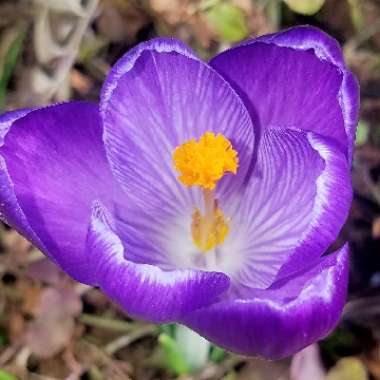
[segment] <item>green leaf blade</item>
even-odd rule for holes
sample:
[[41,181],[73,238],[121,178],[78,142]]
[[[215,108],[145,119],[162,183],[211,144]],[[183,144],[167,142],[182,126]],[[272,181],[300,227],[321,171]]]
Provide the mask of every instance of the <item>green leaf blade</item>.
[[240,41],[248,36],[249,33],[245,18],[244,12],[238,7],[232,4],[228,3],[220,2],[222,3],[217,3],[209,9],[206,13],[209,21],[214,27],[224,40],[231,43]]
[[4,108],[6,92],[8,85],[17,62],[19,56],[21,52],[26,33],[24,30],[18,33],[10,45],[5,55],[0,71],[1,75],[0,76],[0,110]]

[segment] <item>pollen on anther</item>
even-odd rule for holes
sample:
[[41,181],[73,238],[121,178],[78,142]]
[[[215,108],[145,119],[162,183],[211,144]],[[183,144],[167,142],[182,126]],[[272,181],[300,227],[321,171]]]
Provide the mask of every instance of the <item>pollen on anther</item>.
[[237,151],[233,149],[231,142],[226,137],[221,134],[216,135],[212,132],[206,132],[200,137],[199,141],[192,139],[179,146],[174,150],[173,159],[175,167],[180,174],[178,178],[185,186],[200,186],[206,189],[214,189],[217,183],[227,171],[236,174],[238,166],[238,158]]

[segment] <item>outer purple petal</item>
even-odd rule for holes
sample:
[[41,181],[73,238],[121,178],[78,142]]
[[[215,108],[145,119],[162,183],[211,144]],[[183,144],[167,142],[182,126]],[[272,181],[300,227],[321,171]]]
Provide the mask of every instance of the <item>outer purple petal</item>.
[[279,33],[272,34],[259,37],[258,40],[268,43],[273,43],[279,46],[288,47],[301,50],[307,50],[312,49],[317,56],[321,59],[332,63],[340,68],[344,75],[342,84],[339,95],[339,102],[341,106],[347,135],[349,144],[349,157],[352,157],[352,150],[355,138],[358,119],[359,103],[359,85],[357,79],[345,65],[342,49],[337,41],[321,30],[317,28],[309,26],[300,26],[283,31]]
[[[288,47],[301,50],[308,50],[312,49],[319,59],[328,61],[340,67],[344,67],[344,60],[341,48],[338,42],[320,29],[310,26],[298,26],[280,32],[261,36],[256,39],[258,41],[268,43],[273,43],[279,46]],[[251,41],[242,42],[242,45],[251,43]]]
[[15,195],[13,183],[9,176],[4,158],[0,156],[0,200],[1,198],[0,207],[0,220],[9,225],[12,226],[21,234],[42,250],[44,250],[43,245],[31,227],[22,210]]
[[252,292],[250,299],[245,299],[226,301],[215,303],[208,307],[198,310],[185,318],[183,322],[188,326],[216,344],[228,350],[245,355],[256,355],[271,359],[277,359],[291,355],[312,343],[324,337],[334,328],[338,321],[345,301],[348,277],[348,249],[347,245],[337,252],[322,259],[317,266],[298,276],[274,284],[267,290]]
[[[32,229],[21,208],[15,195],[13,183],[9,176],[5,160],[1,155],[0,158],[0,218],[3,222],[15,227],[18,231],[20,233],[26,237],[42,250],[44,250],[43,245]],[[5,137],[13,123],[18,119],[23,117],[32,110],[18,110],[5,113],[0,116],[0,146],[3,145]]]
[[[311,132],[275,129],[266,131],[261,141],[256,165],[249,183],[241,196],[241,201],[235,209],[225,211],[231,216],[232,229],[230,234],[237,233],[237,239],[243,242],[238,253],[227,255],[232,259],[224,265],[226,272],[238,283],[253,288],[264,288],[270,285],[274,280],[300,271],[316,262],[335,239],[347,217],[352,197],[350,173],[345,156],[331,140]],[[231,269],[235,263],[239,263],[237,272],[233,273]]]
[[264,36],[245,42],[238,46],[220,54],[212,60],[211,65],[221,73],[232,83],[245,100],[252,115],[260,120],[262,128],[297,128],[313,131],[337,140],[351,162],[358,116],[359,98],[358,84],[355,77],[344,65],[341,49],[336,41],[320,30],[313,27],[297,27],[278,33]]
[[100,204],[96,203],[93,209],[92,221],[88,232],[87,247],[88,266],[94,273],[97,283],[110,298],[122,306],[130,316],[158,323],[173,322],[195,309],[208,305],[214,301],[218,295],[226,291],[229,286],[229,279],[224,273],[208,272],[193,270],[182,270],[164,271],[155,266],[143,264],[136,264],[128,260],[128,251],[124,256],[124,247],[118,236],[112,231],[109,217],[104,209]]
[[19,110],[11,111],[0,115],[0,146],[3,145],[5,135],[7,134],[9,130],[12,125],[17,119],[21,118],[33,110],[27,109],[21,109]]
[[[112,170],[126,192],[127,212],[121,216],[124,220],[122,238],[127,250],[133,252],[135,261],[152,262],[152,250],[162,249],[162,245],[154,239],[157,228],[161,230],[160,235],[165,234],[165,227],[177,224],[176,219],[192,214],[194,205],[202,205],[199,189],[188,189],[177,180],[178,174],[173,166],[172,155],[177,146],[192,138],[198,138],[206,131],[222,133],[231,140],[239,155],[239,167],[237,176],[227,175],[218,186],[217,194],[233,193],[242,183],[250,166],[254,143],[253,127],[249,114],[240,98],[223,78],[206,64],[195,57],[183,44],[171,39],[157,39],[139,45],[124,56],[114,67],[104,86],[101,104],[105,146]],[[143,257],[148,252],[151,258]]]
[[108,166],[101,137],[102,131],[99,121],[97,105],[81,102],[73,102],[54,106],[33,111],[14,121],[6,136],[4,144],[0,151],[3,158],[0,178],[2,189],[0,193],[1,202],[1,210],[8,222],[36,244],[48,255],[54,259],[62,268],[79,281],[90,282],[92,275],[85,267],[84,249],[88,225],[91,213],[91,204],[94,199],[100,199],[112,209],[119,190]]

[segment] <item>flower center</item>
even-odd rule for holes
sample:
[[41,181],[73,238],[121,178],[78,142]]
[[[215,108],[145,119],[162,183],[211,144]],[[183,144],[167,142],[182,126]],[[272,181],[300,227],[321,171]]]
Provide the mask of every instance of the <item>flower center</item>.
[[197,207],[192,216],[191,232],[194,243],[200,251],[205,252],[210,250],[223,243],[229,231],[229,218],[226,218],[218,205],[218,201],[215,197],[213,192],[218,181],[223,177],[226,172],[230,172],[236,174],[238,166],[238,159],[237,152],[232,148],[232,144],[226,137],[221,134],[216,135],[211,132],[207,132],[200,137],[199,141],[192,139],[179,146],[174,150],[173,159],[175,167],[180,174],[178,178],[180,182],[187,186],[199,186],[203,189],[204,205],[204,213],[203,215]]

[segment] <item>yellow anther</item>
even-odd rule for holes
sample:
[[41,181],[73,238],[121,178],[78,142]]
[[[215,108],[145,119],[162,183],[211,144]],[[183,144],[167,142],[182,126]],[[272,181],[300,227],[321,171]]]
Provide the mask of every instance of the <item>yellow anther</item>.
[[237,152],[232,148],[232,144],[226,137],[221,134],[216,135],[212,132],[206,132],[200,138],[198,143],[194,138],[175,148],[173,155],[173,159],[175,167],[180,173],[178,178],[185,186],[192,186],[196,185],[211,190],[215,188],[216,184],[223,176],[226,172],[230,172],[236,174],[238,165],[238,159]]
[[192,222],[191,229],[193,241],[196,246],[200,251],[205,252],[210,250],[223,243],[225,239],[229,232],[228,220],[220,209],[216,208],[213,213],[211,221],[207,215],[202,215],[198,209],[195,210],[192,217]]

